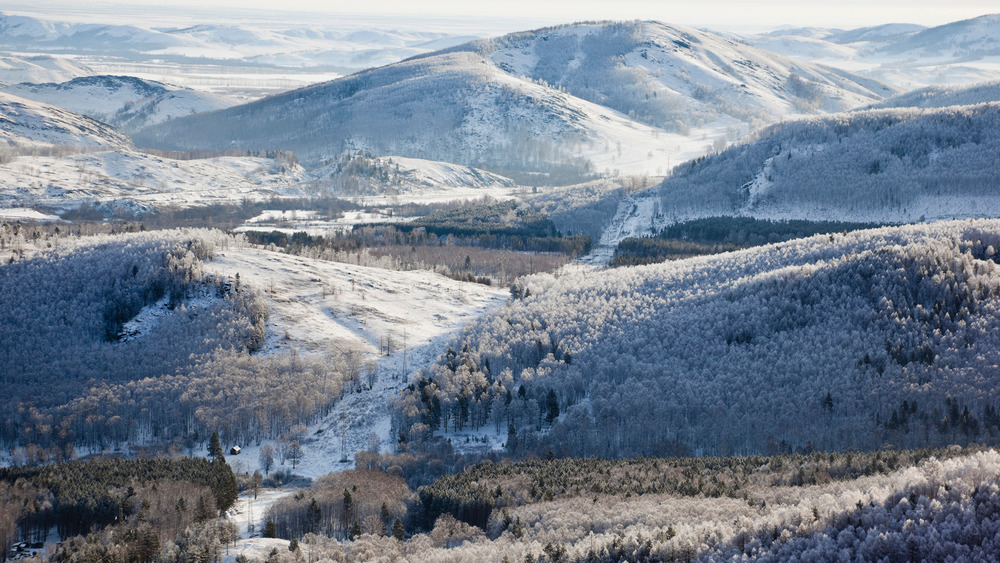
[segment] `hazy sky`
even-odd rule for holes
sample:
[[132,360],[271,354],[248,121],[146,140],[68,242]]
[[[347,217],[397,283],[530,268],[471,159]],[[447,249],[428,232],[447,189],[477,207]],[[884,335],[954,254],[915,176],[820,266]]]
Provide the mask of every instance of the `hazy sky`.
[[[272,10],[279,9],[332,14],[363,14],[427,18],[447,15],[451,19],[487,21],[498,18],[506,22],[521,21],[533,24],[552,24],[594,19],[653,19],[680,24],[731,29],[761,29],[782,26],[854,27],[900,22],[921,24],[931,26],[1000,11],[998,0],[763,0],[750,1],[732,0],[562,0],[500,0],[488,2],[471,0],[193,0],[98,0],[101,11],[117,6],[126,11],[135,10],[139,5],[166,6],[178,16],[178,6],[190,6],[199,9],[214,8]],[[51,7],[51,15],[57,16],[59,8],[82,10],[79,4],[60,0],[39,0],[30,4],[22,0],[13,0],[8,10],[15,9],[15,5],[32,6],[34,13]],[[97,3],[88,3],[88,10]]]

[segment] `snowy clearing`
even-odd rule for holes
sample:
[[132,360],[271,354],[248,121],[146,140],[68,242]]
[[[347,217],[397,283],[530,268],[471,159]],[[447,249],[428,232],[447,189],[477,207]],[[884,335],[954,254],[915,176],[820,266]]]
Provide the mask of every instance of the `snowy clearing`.
[[[252,284],[266,291],[271,309],[265,353],[294,350],[304,354],[322,354],[329,351],[360,354],[364,360],[375,362],[371,380],[363,375],[360,389],[347,385],[344,395],[325,419],[310,428],[301,441],[306,457],[293,469],[294,474],[312,478],[353,467],[354,452],[372,447],[385,451],[392,445],[389,426],[391,401],[408,382],[409,374],[443,352],[448,338],[462,326],[503,303],[508,295],[507,289],[456,281],[428,271],[396,271],[309,259],[255,248],[230,249],[205,265],[208,271]],[[260,446],[247,444],[239,458],[256,469]],[[276,469],[292,470],[290,461]]]

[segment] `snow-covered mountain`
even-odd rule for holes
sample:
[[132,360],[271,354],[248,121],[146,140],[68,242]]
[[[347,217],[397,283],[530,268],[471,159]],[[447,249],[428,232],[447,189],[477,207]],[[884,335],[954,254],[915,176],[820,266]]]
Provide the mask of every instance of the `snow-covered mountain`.
[[0,87],[1,92],[61,107],[105,122],[127,131],[133,131],[171,119],[191,114],[220,109],[236,105],[237,100],[220,95],[169,86],[161,83],[128,76],[89,76],[76,78],[62,83],[21,83]]
[[675,161],[706,152],[706,137],[722,142],[791,113],[839,109],[869,103],[893,92],[890,87],[837,70],[800,63],[700,31],[648,22],[621,24],[580,24],[511,35],[488,41],[479,41],[214,113],[183,118],[137,135],[139,144],[171,149],[284,149],[294,151],[303,161],[317,163],[351,149],[485,167],[508,175],[530,173],[548,173],[548,179],[614,169],[644,173]]
[[0,138],[9,145],[55,145],[64,147],[85,148],[127,149],[133,146],[129,138],[106,124],[59,107],[29,100],[0,92]]
[[884,85],[828,68],[799,62],[706,31],[654,22],[631,22],[618,24],[577,24],[504,36],[454,48],[478,52],[509,73],[545,83],[592,102],[611,107],[639,121],[669,130],[687,128],[728,116],[745,123],[773,121],[788,114],[850,109],[871,98],[881,98],[893,91]]
[[[222,111],[182,118],[138,133],[134,139],[143,146],[185,150],[219,147],[258,150],[279,149],[292,150],[302,161],[317,164],[351,149],[504,170],[561,173],[568,169],[574,176],[586,168],[585,152],[611,153],[620,141],[630,152],[624,160],[646,162],[646,153],[657,147],[666,149],[668,138],[655,139],[661,131],[632,121],[617,112],[545,86],[514,77],[470,52],[457,52],[406,61]],[[680,142],[671,138],[673,147]]]
[[876,47],[874,52],[904,58],[936,59],[941,61],[1000,56],[1000,14],[991,14],[922,30],[889,37],[885,43]]
[[682,165],[660,186],[659,222],[667,222],[714,215],[745,215],[763,218],[896,222],[971,217],[995,217],[1000,215],[1000,168],[996,167],[1000,146],[1000,102],[932,109],[894,109],[868,110],[775,125],[762,131],[754,141],[730,148],[720,154]]

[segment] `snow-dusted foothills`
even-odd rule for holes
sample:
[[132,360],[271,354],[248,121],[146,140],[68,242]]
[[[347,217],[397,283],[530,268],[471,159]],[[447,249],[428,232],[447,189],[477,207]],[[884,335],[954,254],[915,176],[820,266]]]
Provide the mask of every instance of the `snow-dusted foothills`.
[[374,195],[397,196],[402,194],[435,193],[445,197],[462,189],[478,190],[511,188],[515,186],[514,181],[503,176],[471,167],[442,162],[394,156],[379,156],[368,153],[349,151],[334,158],[330,162],[311,171],[314,183],[320,189],[345,196]]
[[278,196],[298,196],[315,193],[302,184],[310,178],[300,164],[283,158],[249,157],[219,157],[185,160],[177,160],[132,150],[78,152],[64,147],[68,154],[48,156],[31,156],[32,150],[11,149],[12,154],[29,153],[11,157],[0,165],[0,205],[12,207],[42,206],[63,211],[75,209],[85,204],[98,209],[107,215],[118,213],[141,215],[166,208],[183,208],[219,204],[238,204],[243,200],[260,200]]
[[587,456],[758,453],[798,449],[869,449],[886,444],[908,447],[995,440],[1000,430],[996,399],[1000,299],[1000,272],[996,264],[1000,225],[995,221],[962,221],[818,236],[761,248],[658,265],[524,278],[512,286],[514,300],[465,330],[435,364],[421,371],[421,381],[397,408],[396,425],[411,441],[432,440],[456,431],[508,434],[507,447],[515,453],[552,451],[562,455]]

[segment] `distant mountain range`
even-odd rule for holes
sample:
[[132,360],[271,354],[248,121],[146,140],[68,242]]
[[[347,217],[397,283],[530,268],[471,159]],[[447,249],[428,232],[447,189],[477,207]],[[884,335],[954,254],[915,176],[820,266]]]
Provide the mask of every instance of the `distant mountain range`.
[[389,63],[417,54],[467,41],[469,37],[440,32],[411,31],[391,29],[358,29],[355,23],[332,27],[328,25],[279,27],[252,23],[204,24],[182,27],[141,25],[80,23],[47,16],[37,17],[0,13],[0,49],[18,52],[41,53],[70,53],[80,55],[112,55],[121,60],[149,59],[206,62],[224,62],[247,65],[269,65],[283,67],[321,67],[346,72]]
[[957,105],[971,105],[983,103],[1000,101],[1000,81],[991,81],[969,86],[954,86],[950,87],[940,86],[933,86],[911,91],[885,100],[872,105],[871,109],[896,107],[929,108],[939,108]]
[[616,165],[676,148],[698,133],[729,131],[731,138],[791,114],[837,111],[871,103],[896,92],[894,88],[832,68],[797,62],[711,33],[652,22],[570,24],[466,44],[218,112],[192,116],[140,132],[135,137],[140,145],[171,149],[292,149],[305,162],[318,162],[350,149],[452,162],[486,168],[506,174],[545,174],[548,181],[598,169],[610,157]]
[[909,24],[889,24],[852,30],[801,28],[775,31],[745,38],[753,44],[795,58],[840,66],[906,88],[913,88],[935,84],[966,84],[1000,78],[1000,14],[991,14],[930,28]]

